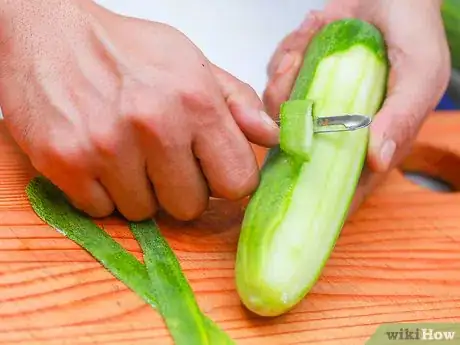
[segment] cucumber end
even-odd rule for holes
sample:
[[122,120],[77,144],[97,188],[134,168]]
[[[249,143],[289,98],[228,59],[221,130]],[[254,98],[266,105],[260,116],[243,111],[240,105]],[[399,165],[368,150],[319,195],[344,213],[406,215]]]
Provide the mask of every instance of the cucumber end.
[[237,280],[237,290],[243,305],[251,312],[263,317],[276,317],[286,313],[292,309],[302,300],[306,293],[294,299],[288,293],[281,291],[274,286],[273,287],[265,282],[251,279],[250,281]]

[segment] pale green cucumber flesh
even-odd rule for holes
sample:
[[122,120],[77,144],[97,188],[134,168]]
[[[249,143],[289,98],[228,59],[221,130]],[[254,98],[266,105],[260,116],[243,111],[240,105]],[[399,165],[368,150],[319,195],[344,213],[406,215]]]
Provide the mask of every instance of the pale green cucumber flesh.
[[[261,181],[246,210],[239,242],[236,263],[236,278],[237,290],[244,305],[257,314],[267,316],[280,315],[295,306],[306,294],[317,280],[341,230],[360,175],[367,149],[368,129],[351,132],[340,132],[316,136],[310,150],[310,162],[300,162],[292,159],[280,149],[271,150],[263,167]],[[315,118],[343,113],[357,113],[372,116],[378,111],[385,93],[388,68],[383,45],[375,31],[364,25],[363,31],[370,30],[370,40],[365,34],[362,42],[353,43],[353,38],[359,37],[360,32],[347,41],[348,46],[338,44],[320,59],[316,59],[320,45],[313,45],[314,54],[305,57],[314,67],[299,76],[291,99],[307,99],[314,102]],[[351,35],[364,23],[356,21],[340,24]]]
[[306,100],[289,100],[281,105],[280,114],[280,146],[283,151],[296,158],[307,162],[310,158],[310,154],[313,142],[314,129],[313,126],[313,102]]

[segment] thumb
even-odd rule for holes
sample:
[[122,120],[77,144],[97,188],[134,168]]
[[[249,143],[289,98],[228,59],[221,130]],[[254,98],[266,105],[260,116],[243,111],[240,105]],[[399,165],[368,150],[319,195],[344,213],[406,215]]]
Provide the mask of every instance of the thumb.
[[298,30],[287,36],[280,44],[273,55],[267,67],[268,81],[263,94],[263,102],[268,113],[273,117],[277,117],[281,103],[287,100],[291,92],[300,69],[302,65],[305,51],[314,35],[326,22],[324,15],[318,11],[312,11],[306,18]]
[[383,172],[387,171],[400,162],[408,153],[427,115],[432,112],[447,86],[447,80],[438,69],[433,68],[434,73],[426,70],[426,63],[415,61],[403,61],[405,62],[395,66],[391,72],[388,87],[388,94],[380,110],[376,115],[371,126],[368,156],[368,166],[374,172]]
[[249,141],[257,145],[265,147],[273,147],[279,143],[279,127],[274,121],[263,109],[263,104],[254,89],[247,84],[241,81],[217,66],[211,65],[212,70],[224,96],[228,107],[236,123]]

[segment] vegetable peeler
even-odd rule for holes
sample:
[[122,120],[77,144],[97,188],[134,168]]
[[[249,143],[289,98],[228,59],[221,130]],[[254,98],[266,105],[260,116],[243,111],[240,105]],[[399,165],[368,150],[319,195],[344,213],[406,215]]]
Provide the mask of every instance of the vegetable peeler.
[[[372,120],[369,116],[364,115],[352,114],[345,115],[333,116],[316,118],[314,121],[314,126],[313,131],[316,133],[322,133],[344,131],[352,131],[367,127],[371,124]],[[275,121],[278,126],[280,126],[280,122],[279,118]]]

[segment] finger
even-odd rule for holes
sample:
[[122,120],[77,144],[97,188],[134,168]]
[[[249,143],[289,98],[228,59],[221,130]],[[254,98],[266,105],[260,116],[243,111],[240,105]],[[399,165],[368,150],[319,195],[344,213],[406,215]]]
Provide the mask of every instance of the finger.
[[389,91],[381,109],[376,115],[371,127],[370,140],[368,154],[368,160],[371,171],[382,172],[389,169],[405,157],[426,117],[434,108],[447,86],[447,80],[439,76],[440,71],[436,69],[430,70],[426,68],[426,62],[416,59],[407,59],[403,61],[394,61],[389,82]]
[[294,31],[285,37],[278,46],[273,55],[267,67],[267,73],[270,78],[277,73],[282,73],[282,70],[287,68],[289,64],[289,60],[284,58],[288,53],[293,52],[303,55],[305,50],[314,34],[321,28],[325,21],[324,16],[320,11],[311,11],[306,17],[299,27],[299,28]]
[[[160,155],[155,155],[153,152],[147,163],[147,171],[155,187],[157,197],[162,208],[175,218],[184,221],[192,220],[200,216],[207,208],[209,196],[206,182],[197,163],[194,159],[192,151],[189,149],[185,150],[172,151],[168,154]],[[178,160],[172,165],[173,160]],[[155,153],[159,152],[155,150]]]
[[154,150],[148,160],[147,169],[149,175],[155,187],[157,197],[163,209],[177,219],[184,221],[192,220],[200,216],[207,208],[209,196],[206,181],[194,157],[190,147],[173,150],[169,152]]
[[63,192],[70,203],[77,209],[95,218],[101,218],[106,217],[112,214],[115,208],[114,204],[103,186],[97,181],[87,176],[80,176],[70,172],[68,174],[52,175],[46,173],[41,173],[54,184]]
[[206,119],[206,129],[203,128],[204,123],[198,122],[194,128],[193,149],[195,156],[199,159],[202,170],[208,182],[209,188],[213,196],[230,200],[238,200],[253,193],[259,182],[259,178],[257,161],[253,150],[242,131],[239,128],[228,109],[223,98],[221,102],[216,101],[215,109],[208,109],[207,113],[203,113],[202,117]]
[[302,24],[299,29],[295,31],[284,40],[277,49],[269,65],[268,73],[269,77],[268,83],[263,95],[263,100],[267,111],[271,117],[278,117],[278,113],[281,103],[288,99],[293,87],[298,74],[302,65],[306,50],[313,36],[327,23],[331,21],[323,12],[317,11],[311,11]]
[[272,147],[278,144],[279,128],[270,116],[263,111],[263,105],[256,92],[248,85],[242,82],[225,71],[215,66],[212,66],[213,72],[224,96],[228,107],[235,121],[248,140],[257,145],[267,147]]
[[[141,221],[153,217],[157,210],[157,204],[152,186],[148,177],[146,169],[145,158],[138,149],[134,140],[129,140],[129,135],[125,130],[124,135],[118,135],[113,132],[108,135],[103,135],[99,130],[97,138],[94,142],[100,156],[101,165],[99,169],[99,179],[114,202],[118,210],[124,217],[130,221]],[[113,140],[120,139],[124,140],[117,142]]]
[[104,188],[98,181],[88,179],[72,185],[66,183],[56,184],[66,195],[74,207],[94,218],[102,218],[111,215],[115,209],[115,206],[109,195]]
[[285,102],[289,97],[295,82],[298,73],[301,67],[302,59],[302,54],[295,52],[290,52],[284,56],[284,61],[282,65],[279,66],[283,67],[273,75],[266,88],[263,94],[263,100],[266,110],[271,117],[277,119],[279,116],[279,111],[281,103]]
[[147,173],[154,187],[156,196],[161,208],[177,219],[185,221],[195,219],[207,209],[209,196],[206,181],[193,154],[191,145],[190,126],[186,121],[172,121],[171,116],[182,113],[170,111],[169,118],[162,115],[162,120],[158,120],[155,125],[147,124],[141,134],[142,144],[146,151],[147,161]]
[[37,131],[33,141],[34,146],[29,148],[29,157],[32,165],[38,172],[48,179],[62,191],[72,205],[76,208],[92,217],[99,218],[106,217],[113,213],[115,206],[109,195],[93,174],[92,170],[91,153],[84,148],[82,136],[75,135],[71,136],[56,131],[55,135],[50,135],[49,131]]

